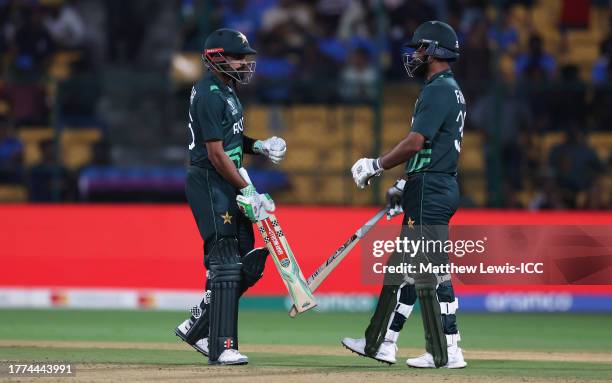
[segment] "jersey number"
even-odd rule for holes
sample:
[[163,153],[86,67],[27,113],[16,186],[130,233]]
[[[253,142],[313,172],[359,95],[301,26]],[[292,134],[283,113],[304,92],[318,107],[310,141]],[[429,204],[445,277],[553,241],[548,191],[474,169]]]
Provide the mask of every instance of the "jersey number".
[[191,150],[195,147],[195,137],[192,125],[193,120],[190,112],[189,111],[189,116],[190,122],[188,123],[188,127],[190,131],[192,138],[192,142],[189,144],[188,149]]
[[463,136],[464,125],[467,112],[466,111],[462,111],[460,110],[456,119],[457,122],[460,122],[459,130],[460,136],[460,138],[455,140],[454,143],[456,149],[459,153],[461,150],[461,143]]

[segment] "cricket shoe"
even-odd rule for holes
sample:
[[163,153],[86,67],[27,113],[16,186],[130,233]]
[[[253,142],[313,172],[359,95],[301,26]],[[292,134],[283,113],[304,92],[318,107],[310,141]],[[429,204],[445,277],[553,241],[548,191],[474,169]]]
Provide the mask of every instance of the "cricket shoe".
[[418,368],[436,368],[435,365],[433,356],[429,353],[427,352],[417,357],[407,359],[406,363],[409,367]]
[[199,340],[194,344],[189,344],[186,337],[187,333],[191,326],[191,320],[187,319],[178,326],[177,326],[175,330],[175,334],[180,338],[187,343],[197,351],[204,355],[206,358],[209,355],[208,338],[204,338]]
[[248,357],[242,354],[238,350],[232,349],[225,349],[216,361],[209,360],[208,365],[244,365],[248,364]]
[[467,366],[467,362],[464,359],[462,349],[458,346],[458,342],[461,338],[459,333],[454,334],[446,334],[447,344],[448,364],[444,367],[451,369],[457,369],[464,368]]
[[[448,361],[444,368],[455,369],[465,368],[467,364],[464,359],[462,349],[457,345],[457,341],[460,339],[459,334],[454,334],[450,335],[446,335],[447,341],[447,347]],[[409,367],[418,368],[435,368],[434,357],[429,353],[427,352],[417,357],[408,359],[406,363]]]
[[366,355],[365,350],[365,346],[366,342],[365,338],[356,339],[350,338],[344,338],[341,342],[345,348],[361,356],[368,357],[376,360],[380,362],[386,363],[390,365],[396,363],[396,357],[397,347],[395,343],[388,341],[384,341],[379,348],[375,356]]

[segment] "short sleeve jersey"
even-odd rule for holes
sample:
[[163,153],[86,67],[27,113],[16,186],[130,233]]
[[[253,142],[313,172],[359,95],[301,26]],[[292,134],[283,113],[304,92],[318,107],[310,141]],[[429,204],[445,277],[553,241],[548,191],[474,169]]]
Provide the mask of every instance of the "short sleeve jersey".
[[191,165],[212,169],[212,164],[208,158],[206,142],[213,141],[222,141],[225,152],[237,167],[241,167],[243,154],[242,149],[244,124],[243,109],[233,89],[224,83],[215,75],[209,72],[193,86],[190,98],[188,127],[190,136],[189,152]]
[[412,120],[412,131],[422,134],[426,140],[423,148],[407,162],[405,171],[407,175],[425,172],[446,173],[456,175],[458,166],[458,161],[466,116],[466,103],[462,93],[450,70],[446,70],[436,74],[426,82],[419,95],[415,105]]

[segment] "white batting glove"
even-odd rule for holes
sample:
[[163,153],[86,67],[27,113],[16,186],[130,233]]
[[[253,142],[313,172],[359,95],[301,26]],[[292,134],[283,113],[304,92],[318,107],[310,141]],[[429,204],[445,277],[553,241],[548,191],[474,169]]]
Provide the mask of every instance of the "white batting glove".
[[362,189],[371,182],[371,177],[378,176],[385,170],[380,166],[379,159],[360,158],[352,167],[351,170],[353,178],[357,186]]
[[240,190],[242,195],[238,195],[236,198],[239,208],[253,223],[264,219],[269,215],[266,213],[275,211],[275,205],[269,194],[259,194],[251,183],[246,186],[246,187]]
[[398,215],[403,213],[402,202],[403,191],[406,181],[403,179],[398,179],[393,186],[388,189],[386,196],[387,205],[389,206],[389,210],[387,212],[387,221]]
[[284,157],[286,152],[286,143],[284,139],[274,136],[265,140],[257,140],[253,147],[254,152],[262,154],[269,158],[274,164],[278,164]]

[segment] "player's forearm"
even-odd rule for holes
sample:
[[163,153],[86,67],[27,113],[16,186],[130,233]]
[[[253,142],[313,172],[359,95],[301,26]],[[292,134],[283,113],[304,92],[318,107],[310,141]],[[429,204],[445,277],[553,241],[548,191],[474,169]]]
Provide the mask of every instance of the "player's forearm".
[[412,133],[399,143],[388,153],[380,157],[379,164],[384,169],[390,169],[406,162],[420,150],[422,149],[424,142],[424,138],[418,134]]
[[216,170],[223,178],[229,182],[235,187],[239,189],[245,188],[248,184],[240,175],[234,164],[224,152],[222,153],[212,153],[208,156],[211,162]]

